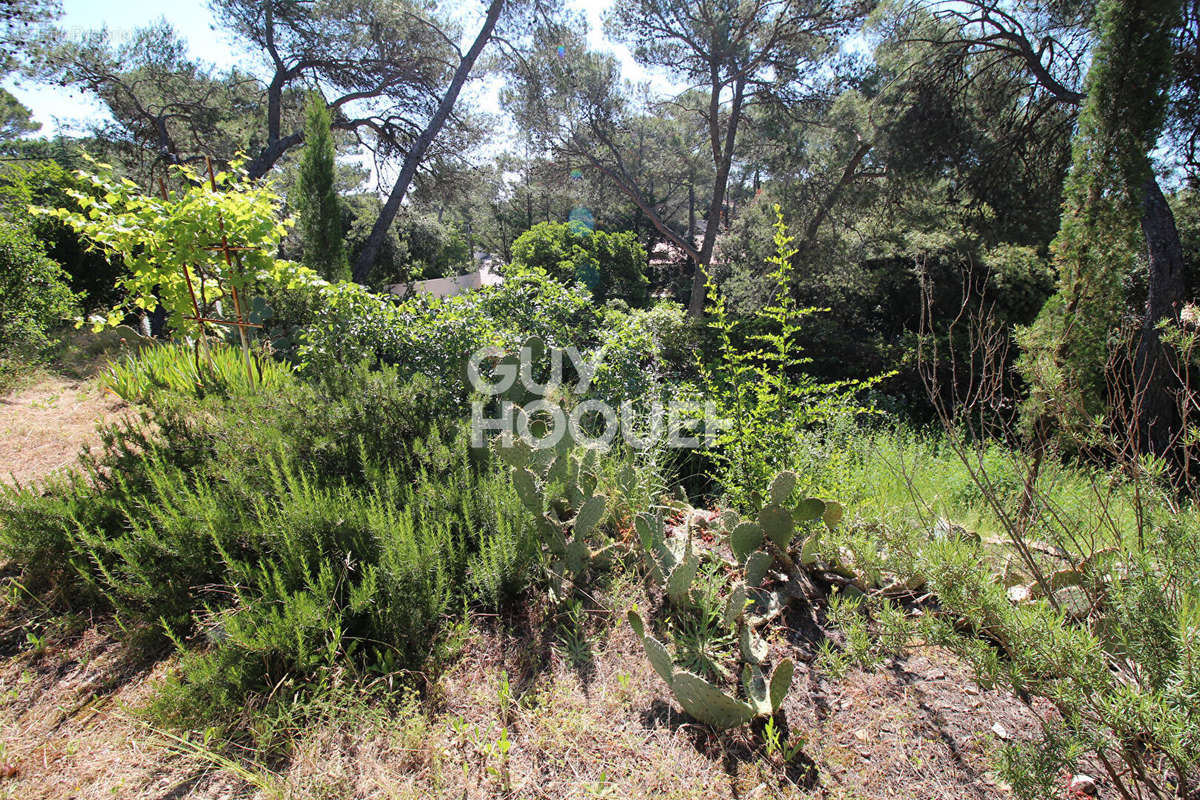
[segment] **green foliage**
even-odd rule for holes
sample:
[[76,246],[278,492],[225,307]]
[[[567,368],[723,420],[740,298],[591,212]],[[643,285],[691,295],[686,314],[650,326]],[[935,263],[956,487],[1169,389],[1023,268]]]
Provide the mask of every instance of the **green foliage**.
[[39,160],[6,164],[0,174],[0,211],[9,222],[20,227],[27,227],[45,246],[48,256],[62,266],[69,276],[69,285],[74,292],[82,294],[81,301],[88,310],[113,305],[118,301],[117,282],[122,265],[118,258],[110,258],[93,248],[71,227],[58,218],[29,214],[30,206],[78,209],[71,192],[87,191],[87,184],[61,162],[70,163],[79,159],[69,154],[56,153],[57,160]]
[[460,230],[449,222],[441,221],[433,214],[406,213],[399,217],[397,224],[398,235],[396,252],[394,258],[398,265],[391,275],[378,268],[372,274],[372,282],[377,284],[383,281],[389,283],[428,279],[460,274],[471,269],[474,256],[470,251],[469,243]]
[[678,387],[693,378],[694,353],[701,343],[696,324],[688,318],[683,306],[671,301],[660,301],[649,308],[628,310],[615,303],[608,303],[601,313],[601,324],[594,337],[600,344],[603,356],[589,388],[593,395],[610,403],[614,408],[626,401],[641,404],[658,399],[670,399],[669,395]]
[[[497,606],[520,594],[537,556],[531,523],[507,477],[469,449],[466,436],[438,432],[455,429],[443,394],[422,377],[403,382],[394,369],[355,367],[314,385],[301,384],[288,370],[279,370],[272,391],[236,394],[236,382],[202,392],[176,377],[190,355],[180,347],[149,350],[152,366],[127,369],[169,374],[149,396],[146,416],[106,431],[102,450],[85,458],[82,475],[69,474],[42,487],[6,489],[0,502],[0,551],[24,572],[27,586],[61,585],[69,597],[116,608],[126,625],[156,627],[173,637],[184,652],[180,673],[160,699],[160,711],[184,723],[205,719],[247,724],[241,709],[259,704],[286,707],[294,696],[325,686],[338,673],[393,675],[428,665],[445,622],[468,600]],[[198,651],[192,643],[198,633],[209,643]]]
[[1086,95],[1073,144],[1073,164],[1065,185],[1064,211],[1053,249],[1059,287],[1034,324],[1020,333],[1022,373],[1033,388],[1025,410],[1028,420],[1053,416],[1070,434],[1107,409],[1110,360],[1119,339],[1116,331],[1128,304],[1127,285],[1138,266],[1142,240],[1139,224],[1146,182],[1154,177],[1150,156],[1163,128],[1171,82],[1171,33],[1179,18],[1178,0],[1160,0],[1136,4],[1107,0],[1098,4],[1095,23],[1098,39],[1086,80]]
[[469,559],[468,570],[471,594],[486,606],[497,610],[508,606],[515,601],[531,580],[540,555],[539,541],[527,511],[513,492],[494,492],[474,495],[469,499],[491,505],[480,511],[477,518],[486,522],[489,529],[480,536],[479,551]]
[[350,270],[343,243],[342,210],[335,183],[336,152],[331,130],[331,117],[324,98],[318,93],[313,92],[305,109],[305,143],[298,167],[298,178],[293,190],[294,200],[293,204],[299,211],[299,228],[303,244],[304,264],[327,280],[349,280]]
[[466,397],[465,368],[467,358],[480,347],[513,345],[533,334],[551,345],[584,345],[595,324],[595,313],[585,294],[577,288],[568,288],[534,271],[507,279],[503,284],[443,299],[420,295],[401,300],[373,294],[352,283],[335,284],[321,291],[301,321],[299,359],[310,374],[332,374],[364,359],[372,363],[395,365],[407,374],[422,373]]
[[[466,530],[452,505],[477,488],[465,474],[403,487],[389,479],[364,492],[319,489],[293,467],[282,466],[274,476],[281,490],[273,501],[260,500],[240,523],[239,539],[228,538],[232,530],[211,529],[215,547],[212,577],[235,588],[233,598],[206,598],[202,608],[192,609],[196,625],[213,645],[206,651],[185,656],[178,684],[167,690],[171,704],[186,719],[239,708],[248,693],[264,695],[285,679],[296,686],[326,683],[340,665],[384,675],[426,663],[432,641],[463,577]],[[131,580],[120,571],[135,567],[128,560],[109,572],[114,576],[109,591],[121,593]],[[287,684],[273,701],[286,703],[293,689]],[[173,542],[156,536],[148,539],[151,547]],[[153,608],[171,607],[160,600]]]
[[648,258],[635,233],[629,231],[609,233],[591,230],[588,226],[575,222],[559,223],[543,222],[526,231],[513,242],[510,272],[539,267],[555,279],[567,284],[582,282],[600,303],[610,299],[622,299],[632,305],[640,305],[646,301],[648,282],[645,273]]
[[248,375],[242,351],[225,344],[209,343],[204,348],[175,344],[165,344],[147,347],[108,366],[101,375],[101,385],[128,402],[151,403],[153,393],[162,392],[178,395],[198,394],[211,391],[238,394],[257,391],[277,392],[290,384],[289,377],[294,370],[291,366],[261,355],[253,359],[253,372]]
[[47,256],[40,242],[30,233],[18,227],[0,223],[0,391],[5,391],[24,362],[40,359],[49,343],[48,333],[52,329],[77,313],[79,297],[66,285],[69,277],[60,266]]
[[[119,324],[127,312],[144,312],[163,306],[174,329],[183,330],[185,317],[193,316],[193,292],[204,316],[216,302],[233,305],[223,291],[238,290],[244,305],[249,303],[249,289],[259,283],[298,286],[313,281],[312,272],[274,258],[288,224],[277,219],[280,200],[268,183],[249,183],[233,172],[218,173],[215,191],[206,179],[181,166],[176,173],[184,188],[171,191],[166,200],[142,194],[132,180],[116,178],[109,166],[96,163],[97,173],[78,173],[87,190],[68,191],[82,210],[34,208],[35,213],[63,221],[114,258],[121,258],[127,269],[119,279],[124,298],[122,305],[111,310],[96,327]],[[223,236],[232,247],[245,248],[231,265],[217,249]]]
[[769,479],[786,461],[788,452],[806,428],[843,416],[853,416],[867,411],[855,401],[856,395],[887,377],[882,375],[866,381],[819,382],[801,371],[811,360],[799,354],[797,339],[802,321],[819,309],[798,307],[791,291],[793,260],[797,254],[779,209],[776,205],[775,254],[769,258],[776,290],[772,302],[747,321],[757,331],[747,335],[747,348],[739,347],[735,340],[740,322],[728,313],[724,299],[710,280],[709,287],[710,328],[716,336],[717,350],[712,363],[700,363],[706,398],[715,401],[718,416],[732,424],[717,436],[712,456],[718,466],[715,477],[736,507],[753,506],[752,495],[765,489]]

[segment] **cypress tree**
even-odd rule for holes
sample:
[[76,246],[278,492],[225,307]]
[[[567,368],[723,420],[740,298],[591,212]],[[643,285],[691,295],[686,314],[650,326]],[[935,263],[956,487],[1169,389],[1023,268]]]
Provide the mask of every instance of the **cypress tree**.
[[[1025,419],[1037,426],[1057,427],[1082,434],[1094,419],[1111,411],[1114,349],[1122,346],[1116,336],[1124,316],[1131,313],[1127,288],[1140,264],[1138,255],[1156,221],[1151,215],[1153,196],[1161,197],[1150,156],[1161,134],[1169,101],[1172,32],[1179,19],[1179,0],[1100,0],[1095,19],[1097,42],[1086,81],[1086,92],[1073,145],[1073,164],[1066,183],[1063,216],[1052,249],[1059,275],[1057,293],[1049,299],[1036,322],[1019,335],[1024,352],[1019,365],[1032,388]],[[1161,258],[1152,239],[1149,243],[1151,294],[1164,282],[1154,267]],[[1151,335],[1162,313],[1146,311]],[[1133,389],[1144,394],[1152,389],[1140,375]],[[1162,444],[1148,448],[1140,441],[1139,449],[1163,450]]]
[[323,98],[315,92],[306,106],[305,143],[299,166],[295,205],[299,212],[299,225],[303,246],[303,263],[329,280],[350,279],[349,266],[344,249],[341,218],[341,202],[335,187],[335,150],[331,129],[331,117]]

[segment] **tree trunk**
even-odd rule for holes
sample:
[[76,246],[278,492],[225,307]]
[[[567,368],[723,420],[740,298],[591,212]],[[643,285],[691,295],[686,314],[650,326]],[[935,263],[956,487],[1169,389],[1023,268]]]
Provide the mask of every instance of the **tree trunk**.
[[1146,310],[1142,332],[1135,355],[1136,407],[1140,450],[1163,456],[1170,451],[1179,432],[1179,415],[1172,388],[1174,376],[1157,327],[1162,320],[1178,320],[1185,296],[1183,254],[1174,216],[1155,178],[1151,176],[1145,184],[1141,225],[1146,240],[1149,265]]
[[[687,235],[689,246],[695,247],[696,231],[695,198],[694,184],[689,177],[688,196],[688,203],[689,207],[688,216],[688,228]],[[693,260],[691,265],[693,270],[697,268],[698,263]]]
[[463,55],[452,79],[434,114],[406,154],[401,170],[354,266],[353,279],[360,283],[365,282],[390,227],[394,221],[404,197],[427,150],[447,120],[467,79],[478,57],[491,37],[500,16],[505,0],[491,0],[484,23],[467,53]]
[[737,131],[740,121],[745,84],[744,79],[739,78],[734,87],[729,116],[723,138],[717,135],[719,99],[721,88],[714,77],[710,106],[710,129],[715,160],[716,172],[704,236],[694,272],[688,314],[695,318],[703,318],[706,295],[707,272],[715,247],[733,155]]

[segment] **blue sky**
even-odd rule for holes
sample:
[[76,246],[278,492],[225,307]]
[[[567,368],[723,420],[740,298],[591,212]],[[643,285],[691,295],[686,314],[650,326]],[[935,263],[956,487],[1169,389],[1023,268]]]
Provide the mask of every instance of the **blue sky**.
[[[187,38],[193,57],[226,68],[245,60],[248,56],[235,50],[226,34],[217,30],[205,0],[178,0],[160,4],[123,0],[63,0],[64,15],[58,24],[70,35],[106,25],[115,38],[162,16]],[[37,85],[29,81],[10,78],[2,84],[34,111],[34,118],[43,125],[42,134],[84,132],[91,122],[104,118],[105,113],[101,105],[80,91],[54,86]],[[567,0],[568,7],[583,12],[589,21],[591,47],[613,51],[620,59],[626,76],[637,81],[650,77],[633,61],[626,48],[606,41],[601,29],[601,16],[612,0]],[[474,98],[486,110],[496,110],[497,82],[473,87]],[[476,0],[463,0],[464,7],[483,6]],[[468,35],[473,35],[473,26],[467,23]]]

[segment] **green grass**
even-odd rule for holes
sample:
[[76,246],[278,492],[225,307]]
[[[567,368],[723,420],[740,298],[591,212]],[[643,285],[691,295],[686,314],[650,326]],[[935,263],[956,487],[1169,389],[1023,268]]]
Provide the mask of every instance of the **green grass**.
[[[814,495],[836,499],[846,507],[848,519],[896,530],[929,531],[941,518],[993,540],[1006,537],[1005,525],[971,473],[973,469],[992,488],[1006,514],[1014,514],[1024,499],[1026,457],[997,442],[965,446],[971,469],[962,460],[944,434],[918,432],[902,427],[812,433],[796,450],[791,468],[802,476],[802,489]],[[1085,531],[1091,545],[1135,544],[1138,536],[1138,519],[1133,486],[1119,476],[1095,468],[1077,467],[1048,456],[1042,465],[1034,488],[1043,512],[1029,535],[1046,542],[1075,546],[1063,539],[1076,539]]]
[[237,393],[255,390],[277,391],[283,387],[295,370],[291,365],[260,354],[251,354],[249,370],[242,350],[234,346],[214,342],[198,349],[192,346],[172,343],[145,347],[139,352],[111,363],[101,376],[102,385],[128,402],[149,403],[156,393],[198,394],[208,391],[223,391]]

